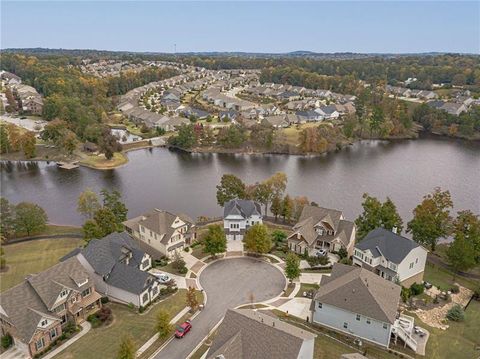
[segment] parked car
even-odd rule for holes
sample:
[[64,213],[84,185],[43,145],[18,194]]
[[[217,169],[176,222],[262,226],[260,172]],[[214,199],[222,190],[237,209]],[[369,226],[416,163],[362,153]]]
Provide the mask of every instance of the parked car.
[[190,321],[188,320],[186,321],[180,325],[177,326],[175,333],[175,337],[178,338],[182,338],[191,330],[192,326]]
[[157,278],[158,282],[163,284],[167,283],[171,281],[171,279],[167,274],[163,273],[154,273],[154,276]]
[[327,251],[323,249],[321,249],[317,251],[316,254],[317,257],[323,257],[327,255]]

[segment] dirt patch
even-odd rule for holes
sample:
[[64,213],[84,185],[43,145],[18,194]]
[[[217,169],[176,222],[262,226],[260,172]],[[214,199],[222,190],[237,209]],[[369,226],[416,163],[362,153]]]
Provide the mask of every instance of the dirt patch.
[[450,326],[447,324],[446,317],[447,313],[455,304],[459,304],[463,307],[465,307],[469,301],[473,293],[472,291],[464,287],[459,286],[459,293],[454,294],[453,292],[451,295],[451,301],[440,307],[436,307],[430,310],[418,309],[415,312],[422,321],[426,324],[432,327],[441,329],[445,330]]

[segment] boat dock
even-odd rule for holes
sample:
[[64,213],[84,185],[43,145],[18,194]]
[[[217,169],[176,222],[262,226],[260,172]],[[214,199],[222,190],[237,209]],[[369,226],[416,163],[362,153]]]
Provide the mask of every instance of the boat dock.
[[66,170],[74,169],[79,167],[77,160],[76,162],[57,162],[57,166],[62,169],[68,169]]

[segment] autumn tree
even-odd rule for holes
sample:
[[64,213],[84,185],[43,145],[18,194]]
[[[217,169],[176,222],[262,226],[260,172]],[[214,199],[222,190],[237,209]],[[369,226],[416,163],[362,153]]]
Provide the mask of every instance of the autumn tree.
[[20,140],[20,144],[24,154],[26,158],[32,158],[36,156],[36,138],[33,132],[28,131],[21,135]]
[[434,253],[439,238],[446,238],[451,232],[452,219],[450,215],[450,209],[454,206],[449,191],[443,191],[437,187],[433,192],[423,197],[423,200],[413,211],[414,218],[407,224],[407,232],[412,232],[412,238],[417,242],[424,245],[428,245]]
[[377,228],[382,227],[391,231],[395,228],[397,233],[401,233],[403,229],[403,221],[399,214],[393,201],[388,196],[384,203],[380,202],[376,197],[370,196],[366,193],[362,196],[364,200],[362,204],[363,212],[355,221],[357,228],[357,237],[360,239],[364,238],[369,232]]
[[15,231],[15,206],[10,203],[6,198],[0,196],[0,233],[5,239],[12,235]]
[[204,239],[204,252],[212,255],[215,257],[216,254],[225,252],[227,244],[225,233],[223,229],[220,225],[212,225],[208,227],[208,231]]
[[36,204],[27,202],[22,202],[15,206],[15,220],[14,225],[17,233],[26,233],[28,236],[35,232],[41,231],[45,229],[48,218],[46,213],[41,207]]
[[2,124],[0,124],[0,153],[9,153],[11,150],[10,142],[8,134],[8,131],[6,126]]
[[282,204],[282,199],[278,196],[274,196],[272,200],[272,203],[270,209],[272,213],[275,217],[275,222],[280,214],[281,216]]
[[164,309],[160,309],[157,314],[156,317],[155,329],[161,339],[164,339],[168,337],[173,331],[173,326],[172,326],[169,313]]
[[373,135],[373,133],[379,133],[385,121],[385,116],[383,110],[380,106],[375,106],[373,109],[372,114],[370,118],[370,124],[369,122],[371,135]]
[[187,304],[190,308],[191,313],[192,312],[195,312],[197,309],[199,305],[197,297],[197,290],[193,287],[189,287],[187,291],[186,298]]
[[132,338],[128,335],[124,335],[121,339],[121,340],[117,355],[117,359],[135,359],[136,355],[135,344]]
[[283,199],[281,207],[281,213],[284,222],[286,221],[290,221],[291,218],[293,213],[293,201],[288,194],[283,198]]
[[257,223],[249,228],[246,232],[243,240],[245,247],[246,251],[253,252],[259,254],[263,254],[269,252],[272,247],[272,242],[270,237],[268,233],[267,227],[263,224]]
[[300,266],[300,260],[297,255],[291,252],[287,255],[285,262],[285,276],[290,280],[290,284],[295,279],[299,277],[301,273]]
[[469,210],[459,211],[453,225],[453,231],[454,239],[457,240],[457,239],[466,241],[472,247],[472,251],[475,259],[477,263],[480,263],[480,217]]
[[307,197],[305,196],[298,196],[293,199],[293,209],[292,207],[293,219],[296,221],[298,221],[300,217],[304,207],[310,203]]
[[101,206],[97,195],[94,191],[88,188],[83,192],[81,193],[78,199],[77,211],[86,217],[90,219],[94,217],[95,212],[101,208]]
[[224,174],[221,179],[220,184],[216,186],[217,190],[216,196],[218,204],[223,207],[225,203],[233,199],[237,198],[241,199],[245,198],[246,194],[246,187],[242,180],[232,174]]
[[112,134],[109,127],[105,126],[102,130],[101,136],[99,140],[99,148],[100,152],[104,153],[105,157],[109,160],[113,158],[115,152],[119,152],[122,150],[122,146],[119,142],[117,137]]
[[125,204],[122,199],[120,192],[116,190],[109,191],[103,188],[100,192],[103,198],[103,206],[109,209],[114,215],[119,228],[123,222],[127,220],[127,216],[128,210]]

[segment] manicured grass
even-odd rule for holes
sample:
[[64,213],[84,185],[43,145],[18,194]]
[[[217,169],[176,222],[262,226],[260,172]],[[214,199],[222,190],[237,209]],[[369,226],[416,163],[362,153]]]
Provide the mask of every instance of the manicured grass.
[[122,153],[114,153],[113,159],[107,160],[104,155],[89,155],[84,158],[80,161],[80,164],[97,169],[109,169],[117,167],[124,164],[128,162],[127,157]]
[[284,297],[288,297],[293,291],[295,287],[295,284],[293,283],[289,283],[287,286],[287,287],[283,295]]
[[307,292],[311,290],[315,290],[319,288],[319,285],[307,283],[301,283],[300,289],[296,296],[297,297],[303,297],[303,292]]
[[178,270],[174,268],[173,267],[172,261],[165,266],[160,266],[156,267],[158,270],[163,271],[177,275],[185,277],[186,275],[186,273],[182,273],[178,272]]
[[425,267],[424,280],[430,282],[435,286],[439,287],[444,290],[448,290],[453,286],[455,282],[463,286],[473,290],[478,286],[478,282],[473,279],[468,279],[457,275],[453,279],[453,273],[448,270],[432,264],[428,262]]
[[431,333],[427,343],[426,354],[425,358],[431,359],[438,358],[446,358],[464,359],[477,358],[480,353],[476,348],[480,347],[480,302],[476,301],[472,301],[465,312],[465,322],[449,322],[449,328],[445,330],[429,327],[422,322],[413,314],[416,320],[416,324],[427,329]]
[[56,225],[48,224],[44,230],[35,232],[30,234],[31,235],[27,235],[27,233],[17,233],[16,237],[12,239],[16,239],[29,236],[46,235],[50,235],[73,234],[82,234],[82,230],[81,227]]
[[155,334],[155,325],[157,313],[162,309],[167,311],[172,318],[186,306],[186,290],[180,289],[179,291],[162,302],[158,303],[146,313],[142,315],[124,305],[112,303],[108,304],[111,308],[114,316],[114,321],[109,327],[93,329],[83,337],[69,347],[64,351],[55,357],[56,359],[65,358],[82,358],[99,359],[116,358],[122,336],[127,335],[131,336],[136,346],[136,350],[146,342],[149,338]]
[[59,259],[83,243],[83,239],[63,238],[57,238],[53,239],[48,239],[34,240],[26,242],[7,245],[3,246],[8,267],[8,271],[0,274],[0,290],[3,291],[21,282],[27,274],[37,273],[46,269],[58,263]]
[[194,248],[192,249],[191,254],[195,257],[199,259],[201,259],[209,255],[203,251],[204,246],[202,245],[198,245]]

